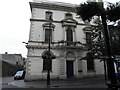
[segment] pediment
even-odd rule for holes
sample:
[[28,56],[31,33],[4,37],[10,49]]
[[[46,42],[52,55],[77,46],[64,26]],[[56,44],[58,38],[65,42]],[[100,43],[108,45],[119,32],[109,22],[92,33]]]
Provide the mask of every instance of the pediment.
[[64,22],[73,23],[78,23],[75,19],[69,18],[68,19],[64,19],[60,22]]
[[63,28],[65,26],[71,26],[76,27],[78,22],[75,20],[70,18],[68,19],[64,19],[61,21],[62,23]]
[[88,27],[84,27],[83,30],[86,31],[90,31],[94,30],[94,27],[90,26],[86,26]]
[[[48,23],[45,23],[41,26],[45,27],[49,27],[50,25],[50,23],[46,22]],[[54,28],[55,28],[55,26],[52,22],[51,27]]]

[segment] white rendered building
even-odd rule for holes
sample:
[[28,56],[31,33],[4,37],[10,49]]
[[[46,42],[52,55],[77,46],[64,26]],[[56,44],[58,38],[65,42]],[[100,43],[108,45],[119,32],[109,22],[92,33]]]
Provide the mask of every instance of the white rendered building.
[[[46,53],[48,49],[48,34],[50,30],[51,42],[51,54],[56,56],[57,58],[52,60],[51,62],[50,71],[50,78],[53,79],[58,79],[77,78],[81,78],[85,76],[92,76],[104,74],[103,63],[98,60],[91,60],[89,61],[85,60],[81,60],[81,58],[85,56],[87,51],[85,44],[89,43],[90,30],[86,28],[90,26],[91,25],[86,25],[82,20],[77,18],[75,11],[75,6],[77,5],[72,4],[57,2],[50,2],[32,1],[34,2],[30,2],[30,4],[31,12],[32,16],[30,20],[31,23],[30,28],[29,40],[27,46],[26,46],[28,50],[26,66],[26,73],[25,80],[31,80],[46,79],[47,75],[47,66],[46,59],[42,59],[42,55],[46,54]],[[51,15],[53,20],[52,19],[52,24],[50,25],[48,18],[49,15]]]

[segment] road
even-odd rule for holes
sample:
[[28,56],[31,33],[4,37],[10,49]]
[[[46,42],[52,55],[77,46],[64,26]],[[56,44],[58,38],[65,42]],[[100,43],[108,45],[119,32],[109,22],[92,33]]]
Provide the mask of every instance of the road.
[[[75,89],[79,88],[83,88],[89,90],[87,89],[94,88],[100,89],[102,88],[103,90],[107,90],[107,87],[105,83],[104,78],[92,78],[90,79],[84,79],[78,80],[62,81],[51,81],[50,89],[51,88],[77,88]],[[0,80],[0,88],[11,88],[10,90],[14,89],[15,90],[18,88],[19,89],[25,90],[23,88],[29,89],[34,88],[38,89],[39,88],[47,88],[46,85],[46,81],[32,82],[24,82],[24,80],[14,80],[13,77],[2,77],[4,78],[0,78],[1,82]]]
[[[70,80],[66,81],[51,81],[51,83],[50,87],[53,88],[106,88],[106,86],[103,78],[95,78],[91,79],[87,79],[77,80],[72,80],[68,81]],[[24,80],[14,80],[13,77],[6,77],[2,78],[2,88],[46,88],[46,81],[34,82],[24,82]]]
[[11,82],[15,82],[14,81],[13,77],[0,77],[0,89],[3,88],[18,88],[15,86],[11,85]]

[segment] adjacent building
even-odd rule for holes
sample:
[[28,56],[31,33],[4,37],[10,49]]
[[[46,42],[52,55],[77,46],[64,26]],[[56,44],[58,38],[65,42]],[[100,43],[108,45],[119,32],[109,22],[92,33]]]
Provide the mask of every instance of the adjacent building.
[[6,52],[4,53],[6,54],[0,54],[0,68],[1,66],[0,72],[0,76],[4,76],[2,77],[7,76],[11,76],[15,75],[15,73],[19,70],[24,70],[25,69],[24,64],[25,64],[23,58],[21,54],[10,54]]
[[1,60],[10,64],[14,65],[23,66],[24,62],[23,64],[23,58],[21,54],[10,54],[7,52],[4,53],[6,54],[0,54],[0,60]]
[[[42,56],[46,54],[48,50],[48,44],[49,38],[48,40],[49,33],[50,35],[51,55],[55,55],[57,57],[51,61],[50,62],[50,73],[51,79],[58,79],[77,78],[81,78],[87,76],[93,76],[100,75],[104,74],[104,68],[103,63],[98,60],[89,59],[91,60],[86,60],[80,59],[85,56],[87,52],[87,47],[85,47],[91,43],[91,30],[89,27],[92,25],[90,24],[85,25],[81,18],[78,19],[75,10],[76,5],[74,4],[64,3],[58,2],[54,2],[48,1],[50,2],[44,1],[35,0],[32,2],[30,2],[31,13],[31,17],[30,21],[31,23],[30,27],[30,31],[28,43],[26,46],[28,50],[28,52],[26,62],[26,73],[25,80],[27,81],[31,80],[46,79],[47,75],[47,59],[43,59]],[[53,18],[52,19],[52,23],[49,22],[49,17]]]

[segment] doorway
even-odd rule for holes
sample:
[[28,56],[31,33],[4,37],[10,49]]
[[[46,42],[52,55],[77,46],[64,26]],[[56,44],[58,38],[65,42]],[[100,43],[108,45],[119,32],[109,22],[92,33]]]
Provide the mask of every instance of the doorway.
[[74,74],[73,71],[74,73],[73,66],[73,61],[68,61],[67,59],[66,64],[66,66],[67,78],[71,78],[75,75]]

